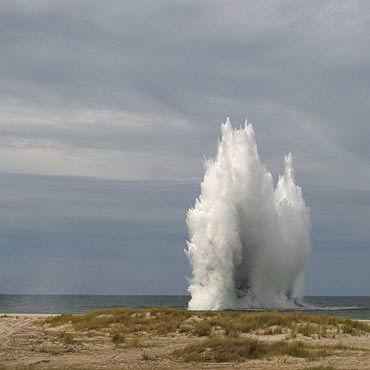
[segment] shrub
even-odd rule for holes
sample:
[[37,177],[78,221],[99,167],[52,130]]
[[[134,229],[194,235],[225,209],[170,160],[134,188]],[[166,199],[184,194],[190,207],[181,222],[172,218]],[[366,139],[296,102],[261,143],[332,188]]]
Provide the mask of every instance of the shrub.
[[125,341],[125,337],[122,335],[118,333],[117,333],[112,336],[112,342],[115,344],[120,344],[124,342]]
[[206,319],[204,319],[196,323],[192,331],[193,334],[197,336],[208,336],[211,334],[212,326],[210,321]]

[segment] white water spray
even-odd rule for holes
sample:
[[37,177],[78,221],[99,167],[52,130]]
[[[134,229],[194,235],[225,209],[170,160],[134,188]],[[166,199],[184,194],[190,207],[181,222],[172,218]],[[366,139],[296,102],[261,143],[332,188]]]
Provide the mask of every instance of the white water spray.
[[186,252],[193,270],[189,288],[191,295],[189,310],[212,310],[246,308],[292,308],[301,304],[303,292],[304,267],[311,248],[309,235],[310,229],[309,211],[304,202],[300,187],[296,186],[290,152],[285,158],[284,174],[280,175],[275,190],[272,176],[260,159],[257,150],[254,131],[251,124],[246,123],[244,128],[233,129],[229,119],[221,126],[221,134],[216,160],[206,161],[204,179],[201,185],[201,194],[196,201],[195,206],[188,211],[187,222],[189,233],[188,247]]

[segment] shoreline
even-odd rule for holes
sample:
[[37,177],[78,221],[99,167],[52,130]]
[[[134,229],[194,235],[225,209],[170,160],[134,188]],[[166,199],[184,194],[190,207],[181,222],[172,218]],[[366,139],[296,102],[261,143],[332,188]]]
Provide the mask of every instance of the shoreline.
[[50,314],[46,313],[0,313],[0,318],[3,317],[18,317],[37,318],[42,318],[53,317],[58,316],[63,314],[61,313],[52,313]]
[[[96,311],[94,308],[93,310],[84,312],[73,312],[51,313],[26,313],[4,312],[0,312],[0,318],[8,316],[9,317],[18,317],[41,318],[54,317],[67,314],[70,315],[83,315],[90,312]],[[348,319],[352,320],[366,323],[370,323],[370,319],[360,319],[356,318],[336,316],[335,314],[326,315],[327,316],[333,316],[339,319]],[[141,308],[134,308],[134,310],[156,309],[160,309],[162,307],[145,307]],[[258,312],[265,312],[263,311],[234,311],[237,312],[253,313]],[[276,312],[285,313],[292,312],[294,311],[278,311]],[[115,307],[114,309],[127,308],[125,307]],[[228,311],[210,311],[213,312],[230,312]],[[320,312],[321,313],[314,313],[320,315],[325,315]],[[303,312],[298,310],[297,312]],[[195,313],[199,311],[193,311]],[[202,310],[198,312],[203,312]]]
[[97,309],[92,309],[88,311],[82,312],[56,312],[50,313],[40,312],[42,313],[34,312],[0,312],[0,318],[3,317],[37,317],[43,318],[52,317],[63,315],[83,315],[91,312],[109,309],[107,310],[122,309],[143,310],[160,309],[165,308],[169,308],[182,311],[180,310],[191,312],[195,314],[198,312],[212,312],[216,313],[231,312],[243,313],[248,314],[268,312],[276,312],[284,314],[288,314],[293,312],[297,312],[305,314],[309,314],[331,316],[336,317],[339,319],[348,319],[357,321],[362,322],[370,322],[370,318],[368,319],[354,318],[345,316],[338,316],[333,313],[337,311],[323,311],[318,312],[314,311],[310,311],[308,312],[300,310],[274,310],[268,311],[260,310],[223,310],[219,311],[215,310],[196,311],[186,310],[185,308],[169,307],[164,307],[160,306],[156,307],[144,307],[136,308],[121,306],[123,307],[117,307]]

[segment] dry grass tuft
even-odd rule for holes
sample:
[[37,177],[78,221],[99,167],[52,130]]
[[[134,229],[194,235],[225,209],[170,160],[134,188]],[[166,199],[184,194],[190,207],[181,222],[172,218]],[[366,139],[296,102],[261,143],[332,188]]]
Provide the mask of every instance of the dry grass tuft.
[[112,338],[112,342],[115,344],[121,344],[125,342],[125,337],[122,335],[118,333],[114,334],[113,334]]
[[61,332],[60,338],[62,342],[68,345],[72,345],[76,343],[76,342],[72,334],[70,333],[63,332],[62,334]]
[[288,342],[284,341],[272,342],[268,342],[245,338],[240,338],[220,337],[218,338],[210,338],[199,343],[189,345],[172,353],[173,356],[181,359],[186,362],[239,362],[251,359],[258,359],[273,356],[289,356],[303,358],[310,360],[314,360],[331,355],[326,347],[316,347],[310,346],[301,342]]

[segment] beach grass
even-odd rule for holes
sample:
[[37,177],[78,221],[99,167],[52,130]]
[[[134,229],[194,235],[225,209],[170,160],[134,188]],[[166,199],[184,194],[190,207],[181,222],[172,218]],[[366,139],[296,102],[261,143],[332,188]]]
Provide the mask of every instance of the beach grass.
[[110,332],[113,341],[118,341],[119,335],[123,337],[129,334],[138,333],[149,333],[155,335],[166,335],[170,333],[182,333],[202,337],[207,337],[217,334],[233,337],[248,333],[255,333],[259,335],[271,335],[288,334],[295,339],[298,335],[308,337],[315,336],[332,338],[341,334],[346,334],[355,336],[370,333],[370,326],[365,323],[348,319],[341,319],[330,316],[315,314],[306,314],[302,312],[279,312],[275,311],[265,312],[225,311],[221,312],[207,311],[197,312],[165,307],[166,308],[139,309],[123,308],[99,310],[80,315],[68,314],[52,317],[45,320],[43,324],[54,327],[69,325],[77,332],[101,331]]
[[247,338],[240,338],[220,337],[218,338],[210,338],[199,343],[189,345],[181,349],[173,351],[172,355],[186,362],[239,362],[251,359],[258,359],[275,356],[287,356],[303,358],[313,361],[331,355],[331,349],[324,346],[310,346],[300,341],[294,342],[281,341],[269,342]]
[[[184,344],[161,355],[171,360],[186,362],[238,362],[256,359],[279,357],[293,357],[313,361],[330,356],[341,351],[350,351],[354,349],[339,342],[329,345],[309,341],[324,338],[334,339],[349,336],[369,336],[370,326],[362,322],[323,315],[298,312],[280,312],[276,311],[262,312],[230,311],[217,312],[211,311],[191,311],[165,307],[140,309],[124,308],[98,310],[84,314],[69,314],[51,317],[41,322],[45,327],[54,328],[63,331],[62,341],[72,346],[77,337],[80,343],[84,336],[91,338],[95,336],[102,338],[110,338],[111,343],[118,348],[138,348],[155,347],[161,338],[172,336],[183,337]],[[319,367],[316,370],[330,370],[331,368]]]

